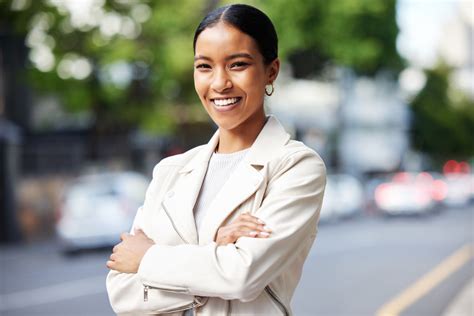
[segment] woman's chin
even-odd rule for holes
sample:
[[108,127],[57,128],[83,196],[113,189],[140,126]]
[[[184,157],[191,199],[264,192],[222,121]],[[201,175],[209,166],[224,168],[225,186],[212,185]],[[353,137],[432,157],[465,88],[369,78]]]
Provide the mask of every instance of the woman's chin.
[[239,122],[234,119],[235,120],[223,119],[219,119],[217,120],[213,120],[220,130],[224,130],[229,131],[234,130],[239,126]]

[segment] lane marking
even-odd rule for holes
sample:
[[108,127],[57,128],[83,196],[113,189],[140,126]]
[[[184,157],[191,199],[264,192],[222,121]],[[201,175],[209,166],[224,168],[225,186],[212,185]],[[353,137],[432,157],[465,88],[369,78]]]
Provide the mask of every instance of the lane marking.
[[106,276],[102,275],[84,279],[71,281],[53,285],[8,294],[0,295],[0,312],[34,306],[44,304],[53,303],[65,300],[106,292],[105,284]]
[[450,275],[460,268],[473,257],[473,244],[466,244],[451,255],[419,279],[411,286],[399,294],[393,299],[384,305],[376,312],[376,316],[397,316],[408,307],[425,295]]

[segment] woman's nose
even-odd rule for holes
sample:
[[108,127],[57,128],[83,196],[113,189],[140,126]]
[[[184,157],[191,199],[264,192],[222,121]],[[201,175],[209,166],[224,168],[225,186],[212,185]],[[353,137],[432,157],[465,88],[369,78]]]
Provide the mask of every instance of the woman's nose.
[[215,91],[217,92],[221,92],[226,90],[232,87],[232,83],[225,70],[217,70],[214,76],[211,84],[211,88]]

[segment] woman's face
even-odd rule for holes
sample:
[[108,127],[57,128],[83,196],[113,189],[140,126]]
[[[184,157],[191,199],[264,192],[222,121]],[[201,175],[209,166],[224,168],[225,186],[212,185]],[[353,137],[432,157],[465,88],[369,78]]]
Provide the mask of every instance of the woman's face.
[[278,58],[269,65],[264,65],[263,58],[253,38],[226,23],[220,22],[219,23],[202,31],[197,40],[195,48],[194,78],[195,88],[204,107],[215,123],[222,129],[238,131],[243,131],[254,124],[260,126],[265,119],[263,105],[265,86],[275,80],[279,69],[279,63]]

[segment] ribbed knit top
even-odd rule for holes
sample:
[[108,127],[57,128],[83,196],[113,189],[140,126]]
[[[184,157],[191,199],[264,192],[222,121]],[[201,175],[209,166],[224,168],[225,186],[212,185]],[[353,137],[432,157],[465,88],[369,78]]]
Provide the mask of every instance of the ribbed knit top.
[[206,213],[214,198],[219,192],[231,175],[248,152],[249,148],[237,152],[225,154],[223,153],[213,153],[209,161],[208,168],[197,200],[194,209],[194,215],[198,236],[202,226],[203,220]]

